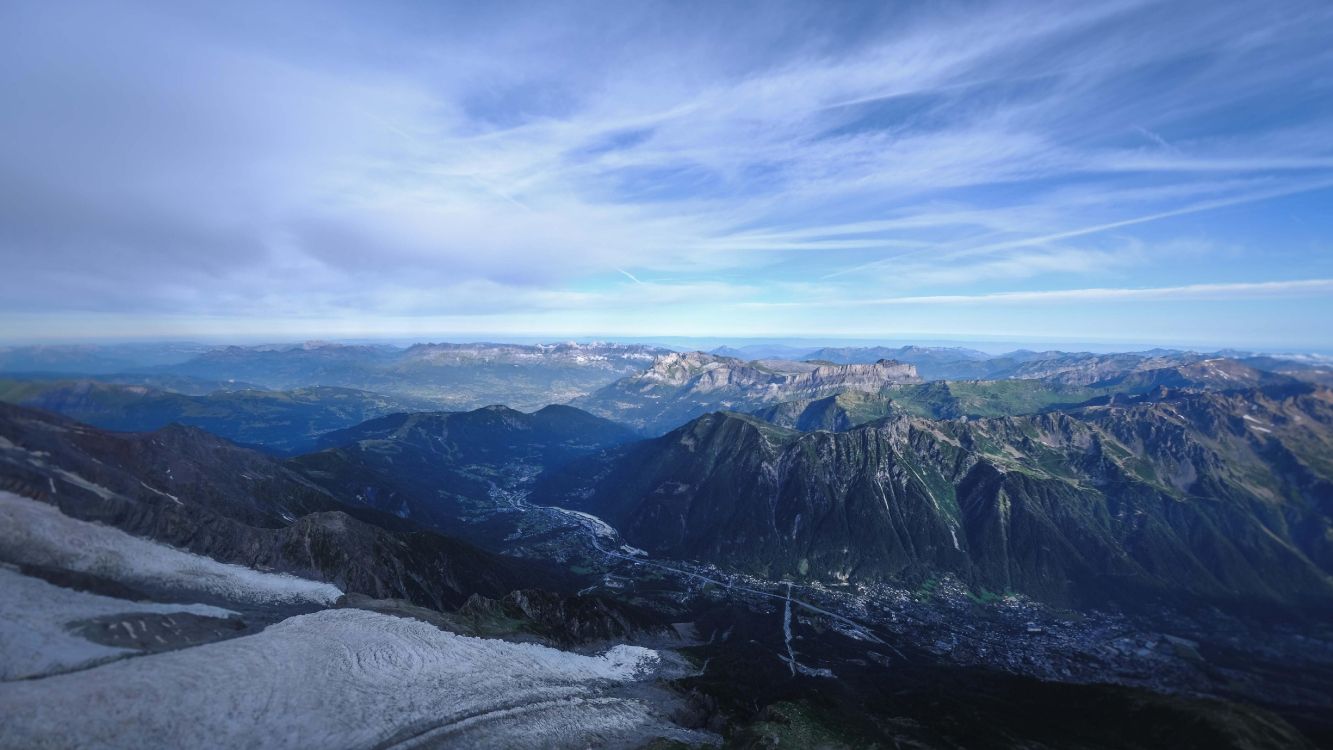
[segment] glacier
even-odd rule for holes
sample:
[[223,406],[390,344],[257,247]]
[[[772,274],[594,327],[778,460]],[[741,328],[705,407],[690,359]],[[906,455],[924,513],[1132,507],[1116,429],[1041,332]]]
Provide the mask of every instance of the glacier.
[[201,604],[161,604],[149,602],[135,602],[66,589],[20,573],[8,567],[0,566],[0,644],[0,680],[24,679],[79,668],[137,652],[130,649],[111,647],[91,642],[69,632],[66,627],[70,622],[109,615],[127,615],[149,613],[167,614],[186,613],[215,617],[227,617],[235,613],[225,609]]
[[354,609],[333,609],[292,617],[255,634],[180,650],[116,661],[70,674],[0,684],[0,710],[8,717],[0,728],[0,747],[123,748],[161,747],[284,748],[332,748],[473,746],[575,748],[606,744],[639,743],[657,735],[707,743],[709,737],[677,728],[636,693],[621,688],[653,678],[662,666],[656,650],[621,644],[599,655],[582,655],[533,644],[475,638],[446,632],[423,622]]

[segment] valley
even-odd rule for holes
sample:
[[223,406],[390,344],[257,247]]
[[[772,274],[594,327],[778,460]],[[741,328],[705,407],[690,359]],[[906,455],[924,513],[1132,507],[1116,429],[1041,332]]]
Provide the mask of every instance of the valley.
[[[131,745],[227,737],[238,746],[262,736],[280,745],[319,736],[335,746],[465,746],[474,741],[632,746],[656,742],[757,747],[787,736],[849,747],[890,742],[937,746],[978,731],[1087,747],[1150,746],[1167,727],[1189,726],[1186,747],[1302,747],[1333,736],[1328,720],[1333,672],[1327,536],[1333,397],[1317,386],[1222,359],[1123,372],[1082,386],[1043,379],[925,382],[893,364],[852,371],[769,362],[737,372],[728,360],[667,357],[614,388],[623,395],[644,382],[682,407],[649,411],[659,420],[723,404],[757,406],[752,414],[712,409],[655,437],[571,406],[376,413],[357,423],[305,422],[304,452],[288,457],[278,436],[261,453],[173,423],[145,432],[110,432],[25,406],[0,406],[0,480],[8,533],[0,538],[8,590],[51,602],[15,623],[38,660],[4,659],[29,680],[0,682],[0,700],[32,714],[2,737],[12,746],[49,723],[62,695],[135,717],[133,733],[95,713],[68,728],[73,738],[112,732]],[[247,674],[290,672],[296,681],[223,694],[229,711],[255,717],[245,730],[115,701],[124,684],[178,692],[177,677],[218,662]],[[88,394],[128,387],[93,380],[12,381],[8,393],[51,394],[44,405],[87,414]],[[502,684],[462,697],[445,684],[475,671],[470,658],[501,665],[494,676],[533,687],[514,702]],[[387,682],[413,693],[424,714],[387,713],[364,699]],[[323,713],[291,685],[315,678],[324,700],[355,693],[365,705]],[[1032,718],[1065,699],[1099,706],[1083,724]],[[271,411],[237,410],[227,418],[252,431],[272,424]],[[273,734],[276,717],[295,711],[313,723],[292,736]],[[361,655],[345,665],[299,645],[314,640]],[[325,409],[324,386],[305,386],[305,409]],[[631,652],[648,660],[623,672],[599,672]],[[252,702],[265,689],[291,695],[287,703]],[[551,648],[553,662],[512,646]],[[568,658],[591,677],[562,676]],[[363,671],[363,658],[389,665],[389,672]],[[327,663],[320,675],[301,673],[311,661]],[[115,398],[104,413],[134,413]],[[355,403],[393,404],[372,394]]]
[[2,750],[1333,750],[1333,326],[1333,101],[1333,2],[1326,0],[1152,2],[645,0],[630,2],[7,0],[0,3],[0,709]]
[[[504,505],[522,515],[516,549],[572,563],[598,582],[580,592],[611,597],[714,628],[697,634],[704,643],[690,647],[704,663],[703,673],[687,682],[709,682],[709,665],[738,646],[750,652],[745,670],[753,670],[757,658],[779,663],[815,681],[794,693],[809,702],[822,680],[897,680],[891,674],[904,666],[931,676],[914,675],[929,682],[937,670],[983,670],[1016,678],[1099,689],[1108,684],[1161,693],[1254,703],[1299,720],[1307,731],[1327,732],[1328,686],[1333,678],[1333,631],[1316,615],[1275,629],[1260,615],[1225,616],[1211,606],[1182,611],[1069,610],[1012,594],[980,597],[954,577],[929,580],[913,590],[890,585],[828,585],[761,578],[704,564],[657,559],[623,543],[614,530],[582,513],[528,503],[520,493],[506,493]],[[735,629],[743,623],[749,642],[736,643]],[[524,549],[533,536],[544,540],[534,548]]]

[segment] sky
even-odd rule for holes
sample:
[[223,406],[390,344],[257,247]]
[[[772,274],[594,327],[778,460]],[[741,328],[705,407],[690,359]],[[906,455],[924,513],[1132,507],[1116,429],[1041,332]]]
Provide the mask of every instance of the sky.
[[1333,3],[1310,1],[904,2],[364,3],[62,2],[7,0],[0,14],[0,341],[210,337],[695,336],[859,338],[956,337],[1333,350],[1333,105]]

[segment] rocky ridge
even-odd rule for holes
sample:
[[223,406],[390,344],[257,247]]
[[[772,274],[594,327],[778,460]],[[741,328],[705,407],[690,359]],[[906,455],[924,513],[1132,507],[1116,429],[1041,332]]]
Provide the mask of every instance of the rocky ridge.
[[884,360],[868,364],[837,365],[825,362],[794,362],[782,360],[757,360],[749,362],[698,352],[669,354],[659,357],[643,372],[623,378],[587,396],[574,400],[572,404],[604,417],[612,418],[650,433],[659,433],[697,416],[718,409],[746,411],[790,400],[819,398],[845,390],[878,392],[895,384],[920,382],[914,365]]

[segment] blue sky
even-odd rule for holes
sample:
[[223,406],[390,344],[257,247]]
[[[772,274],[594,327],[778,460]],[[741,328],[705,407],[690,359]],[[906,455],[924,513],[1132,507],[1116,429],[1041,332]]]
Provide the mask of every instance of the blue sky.
[[1333,98],[1333,6],[1325,2],[879,3],[56,3],[16,1],[0,11],[0,339],[164,337],[571,336],[976,337],[1333,350]]

